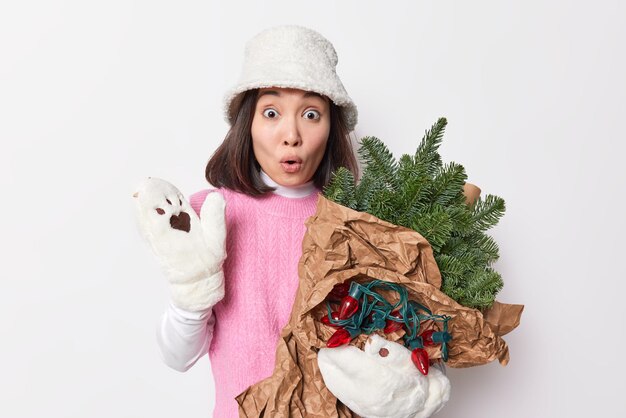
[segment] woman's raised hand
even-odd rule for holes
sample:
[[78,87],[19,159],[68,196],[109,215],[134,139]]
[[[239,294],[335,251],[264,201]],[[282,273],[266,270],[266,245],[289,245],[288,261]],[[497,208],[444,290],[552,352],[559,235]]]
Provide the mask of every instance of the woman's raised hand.
[[224,215],[225,205],[223,197],[218,193],[209,193],[202,207],[199,219],[193,209],[177,188],[165,180],[152,177],[142,181],[134,195],[139,229],[157,257],[169,282],[173,302],[176,306],[191,311],[197,311],[209,308],[222,299],[224,295],[224,283],[222,265],[226,256],[225,247],[226,228]]

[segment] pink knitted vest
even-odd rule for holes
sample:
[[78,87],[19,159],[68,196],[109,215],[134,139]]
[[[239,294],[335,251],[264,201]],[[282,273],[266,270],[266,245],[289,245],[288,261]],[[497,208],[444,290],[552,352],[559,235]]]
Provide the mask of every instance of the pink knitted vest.
[[[238,418],[238,406],[235,397],[253,384],[271,375],[274,367],[276,346],[282,329],[288,321],[298,285],[297,266],[302,253],[302,240],[306,229],[303,222],[315,213],[318,192],[303,198],[289,198],[270,193],[260,197],[252,197],[225,189],[216,189],[224,196],[226,203],[227,239],[227,258],[224,265],[226,293],[224,299],[213,308],[216,321],[209,353],[216,391],[216,403],[213,414],[213,418]],[[190,203],[198,215],[209,190],[205,190],[191,195]]]

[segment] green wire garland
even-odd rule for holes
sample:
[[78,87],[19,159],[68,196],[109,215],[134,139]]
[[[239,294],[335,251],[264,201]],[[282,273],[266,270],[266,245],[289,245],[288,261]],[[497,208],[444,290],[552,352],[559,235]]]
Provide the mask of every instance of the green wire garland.
[[[361,284],[352,281],[350,288],[350,295],[357,289],[361,292],[358,299],[359,307],[356,313],[349,318],[342,320],[336,320],[332,318],[331,300],[326,301],[329,322],[332,326],[344,328],[352,335],[364,334],[369,335],[375,331],[385,328],[387,320],[404,323],[405,328],[404,345],[410,350],[424,347],[424,343],[420,335],[421,323],[425,321],[433,321],[442,323],[442,331],[433,333],[433,342],[441,344],[442,359],[447,362],[448,356],[448,349],[447,344],[451,339],[448,329],[448,321],[451,317],[444,315],[435,315],[426,307],[413,300],[408,300],[408,293],[405,287],[398,284],[375,279],[369,282]],[[388,290],[397,292],[399,299],[397,303],[391,304],[376,290]],[[398,308],[401,318],[392,315]]]

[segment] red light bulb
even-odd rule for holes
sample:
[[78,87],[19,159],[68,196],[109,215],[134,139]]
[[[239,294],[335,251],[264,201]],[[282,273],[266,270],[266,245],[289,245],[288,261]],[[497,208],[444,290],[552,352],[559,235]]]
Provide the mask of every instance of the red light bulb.
[[433,341],[432,336],[435,331],[435,330],[430,329],[432,330],[427,330],[423,332],[423,333],[419,335],[422,337],[423,345],[426,346],[434,346],[435,342]]
[[[337,328],[340,326],[330,322],[328,315],[326,315],[321,318],[321,322],[325,324],[326,325]],[[336,312],[332,312],[331,315],[332,319],[336,321],[339,320],[339,314]]]
[[428,354],[425,349],[421,348],[416,348],[412,350],[411,359],[418,370],[424,375],[428,374],[429,365],[429,361]]
[[349,318],[356,313],[359,308],[359,304],[358,299],[361,295],[361,291],[358,286],[359,286],[357,282],[352,282],[350,286],[350,291],[348,295],[343,297],[341,303],[339,314],[339,318],[342,320]]
[[351,334],[346,329],[341,328],[336,331],[329,339],[327,343],[327,347],[330,348],[338,347],[349,343],[353,338]]
[[403,325],[402,323],[393,321],[389,319],[386,320],[386,325],[383,331],[387,334],[394,332],[400,329],[402,329]]
[[336,284],[333,288],[329,294],[333,299],[336,299],[341,300],[341,299],[349,294],[350,287],[351,285],[351,281],[347,281],[345,282]]
[[[397,322],[390,319],[386,319],[386,325],[384,329],[385,334],[386,333],[391,333],[396,331],[402,328],[403,327],[403,323],[401,322]],[[392,316],[399,319],[402,319],[402,315],[400,314],[398,310],[392,312],[390,316]]]
[[343,320],[343,319],[347,319],[351,317],[358,310],[359,306],[358,300],[353,297],[349,295],[343,298],[342,301],[339,313],[339,318]]

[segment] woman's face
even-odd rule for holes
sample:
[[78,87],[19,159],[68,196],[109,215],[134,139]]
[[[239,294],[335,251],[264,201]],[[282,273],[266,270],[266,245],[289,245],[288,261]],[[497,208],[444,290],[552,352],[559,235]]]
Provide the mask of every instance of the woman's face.
[[323,158],[330,131],[330,107],[328,99],[318,94],[297,89],[277,88],[264,88],[259,90],[251,128],[252,142],[254,154],[263,171],[278,184],[284,186],[299,186],[311,180]]

